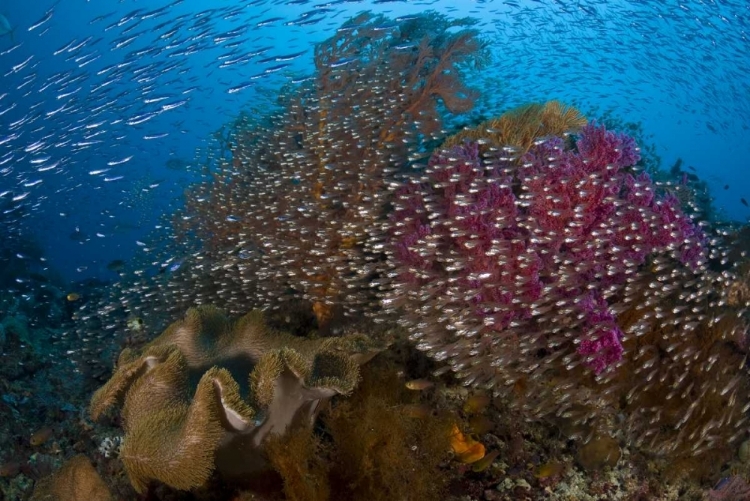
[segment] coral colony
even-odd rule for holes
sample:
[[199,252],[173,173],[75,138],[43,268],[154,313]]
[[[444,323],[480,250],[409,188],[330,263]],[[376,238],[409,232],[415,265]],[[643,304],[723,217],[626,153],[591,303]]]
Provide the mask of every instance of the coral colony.
[[[358,379],[357,361],[363,362],[372,357],[373,342],[362,335],[308,340],[270,331],[264,324],[261,312],[251,312],[233,325],[216,309],[205,306],[188,312],[185,319],[172,324],[164,333],[146,346],[141,354],[134,354],[128,348],[120,355],[115,376],[93,396],[90,412],[95,419],[115,403],[124,399],[122,412],[126,431],[120,456],[135,490],[145,492],[149,480],[157,479],[178,489],[189,489],[203,485],[217,466],[225,476],[237,476],[263,469],[264,460],[257,449],[269,433],[283,433],[294,419],[314,419],[322,402],[335,395],[351,393]],[[239,379],[248,379],[252,403],[245,402],[240,393],[240,386],[227,367],[237,367]],[[189,385],[191,379],[199,379],[198,385]]]
[[[438,360],[445,360],[463,381],[516,397],[516,401],[537,417],[553,414],[574,421],[588,440],[623,410],[618,401],[624,396],[637,442],[662,452],[689,446],[691,453],[707,452],[725,439],[714,431],[720,422],[735,441],[743,434],[744,413],[731,396],[739,382],[740,356],[731,369],[713,364],[725,336],[740,343],[745,325],[737,319],[729,323],[729,331],[715,332],[725,310],[719,288],[723,275],[708,270],[709,248],[703,232],[681,209],[677,197],[658,189],[646,173],[632,169],[640,157],[633,139],[592,123],[577,129],[574,140],[566,135],[539,138],[528,148],[509,137],[480,153],[480,142],[468,141],[433,154],[423,173],[396,189],[390,229],[392,281],[383,301],[385,308],[402,310],[399,322],[408,327],[417,346]],[[661,394],[686,407],[679,415],[650,407],[636,408],[639,390]],[[730,406],[723,415],[713,417],[707,408],[717,398]],[[632,386],[623,385],[625,373],[641,373],[644,380]],[[580,118],[552,103],[570,122],[579,124]],[[637,310],[644,310],[637,322],[630,320]],[[688,356],[701,368],[685,363]],[[683,400],[691,394],[689,409]]]
[[[645,172],[635,177],[624,168],[633,166],[640,158],[633,140],[590,123],[581,129],[576,151],[571,151],[560,136],[541,140],[519,159],[511,146],[480,159],[478,143],[469,142],[432,155],[426,170],[427,184],[418,179],[398,191],[393,219],[393,267],[401,272],[386,303],[397,303],[400,297],[412,297],[422,305],[414,318],[420,325],[414,336],[422,348],[434,352],[433,343],[441,347],[436,356],[444,360],[459,352],[463,355],[486,353],[500,365],[495,350],[503,354],[509,347],[501,339],[533,343],[524,350],[554,349],[558,357],[570,330],[577,330],[576,351],[596,375],[622,359],[622,332],[606,299],[622,291],[629,278],[653,254],[675,254],[684,264],[699,267],[704,252],[701,233],[670,197],[655,198],[653,185]],[[471,347],[461,342],[453,349],[446,347],[446,338],[478,338]],[[469,383],[486,383],[479,366]],[[578,320],[561,330],[564,316],[574,316]],[[465,364],[454,364],[455,369],[464,372]],[[489,379],[497,372],[491,367]],[[434,308],[435,314],[423,315]]]
[[[84,321],[100,314],[104,327],[127,324],[131,331],[151,328],[199,304],[152,342],[123,350],[112,377],[90,402],[93,418],[120,407],[124,438],[119,455],[135,490],[143,493],[154,480],[181,490],[205,486],[214,471],[227,476],[235,457],[254,470],[274,466],[284,477],[286,489],[308,477],[285,459],[278,444],[263,449],[271,430],[313,451],[310,426],[325,401],[355,391],[361,364],[387,345],[374,334],[384,326],[404,329],[415,346],[436,361],[437,375],[450,371],[466,386],[485,389],[525,419],[549,421],[568,438],[581,439],[582,459],[606,450],[604,462],[620,457],[618,442],[686,471],[731,458],[746,435],[750,397],[745,368],[748,263],[730,229],[716,230],[693,219],[686,186],[663,181],[653,166],[644,165],[635,139],[610,129],[555,101],[524,106],[449,136],[450,115],[470,111],[477,94],[461,80],[471,66],[487,64],[482,42],[466,21],[450,21],[433,13],[391,21],[363,13],[316,48],[314,77],[281,96],[281,111],[266,121],[237,120],[229,141],[231,156],[187,194],[186,208],[175,216],[176,242],[194,242],[194,252],[149,278],[123,270],[118,302],[79,314]],[[257,310],[233,324],[208,302],[235,316],[257,307],[286,321],[304,311],[320,337],[310,340],[273,330]],[[450,440],[458,457],[471,448],[470,462],[483,458],[485,448],[454,425]],[[363,454],[378,450],[373,425],[362,431]],[[369,404],[384,416],[402,404],[377,399]],[[335,476],[335,467],[310,461],[321,475]],[[365,485],[349,471],[347,489]],[[431,416],[420,407],[410,406],[410,416]],[[561,471],[551,463],[537,478]],[[494,453],[474,471],[483,471],[499,453]],[[346,329],[353,324],[364,326],[357,335]]]

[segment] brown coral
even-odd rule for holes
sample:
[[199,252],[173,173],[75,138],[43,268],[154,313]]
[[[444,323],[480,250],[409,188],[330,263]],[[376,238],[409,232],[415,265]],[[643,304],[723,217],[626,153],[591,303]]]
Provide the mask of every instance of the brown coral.
[[330,464],[327,458],[322,455],[323,449],[320,439],[314,434],[311,426],[299,426],[284,435],[271,435],[266,443],[269,461],[276,472],[280,474],[283,480],[285,498],[289,501],[327,501],[331,499],[329,482]]
[[475,127],[460,132],[448,138],[442,147],[447,148],[462,144],[465,140],[479,141],[482,148],[511,146],[517,148],[522,155],[533,145],[534,141],[547,136],[562,136],[578,131],[587,123],[587,119],[576,109],[553,100],[542,104],[532,103],[513,109],[497,118],[483,122]]
[[[254,311],[233,323],[214,307],[201,307],[187,311],[184,319],[174,323],[139,353],[126,349],[121,353],[114,376],[92,397],[90,411],[94,420],[121,401],[125,437],[120,457],[135,489],[142,493],[150,480],[158,480],[178,489],[188,489],[204,485],[215,468],[228,478],[263,469],[267,465],[260,449],[269,432],[282,433],[297,419],[312,422],[322,402],[337,394],[349,394],[358,382],[358,363],[372,355],[375,343],[360,335],[312,340],[299,338],[266,328],[261,311]],[[247,384],[243,387],[240,382],[246,377]]]
[[[372,309],[377,303],[370,281],[383,270],[382,227],[387,201],[385,187],[398,169],[405,168],[428,142],[442,139],[442,106],[455,113],[466,111],[473,105],[474,92],[462,83],[460,66],[479,57],[482,47],[475,31],[464,29],[468,21],[449,21],[436,14],[415,15],[396,22],[364,12],[345,24],[332,38],[316,46],[314,79],[285,97],[283,113],[270,124],[238,122],[233,138],[233,159],[188,195],[185,212],[175,222],[184,235],[197,235],[210,262],[222,261],[213,271],[231,270],[230,287],[242,281],[241,290],[259,285],[255,304],[277,307],[289,295],[309,301],[321,327],[327,327],[343,314],[355,315]],[[235,248],[256,250],[237,255]]]
[[396,375],[395,367],[380,360],[366,367],[361,388],[349,399],[337,402],[322,419],[332,438],[331,471],[333,499],[380,501],[392,500],[423,501],[444,498],[446,486],[451,479],[451,473],[440,467],[450,456],[450,438],[455,416],[445,412],[430,411],[424,415],[415,416],[407,411],[409,403],[414,396],[404,392],[404,384]]
[[54,474],[39,481],[36,485],[31,498],[32,501],[111,501],[113,498],[107,486],[86,456],[78,455],[69,460]]

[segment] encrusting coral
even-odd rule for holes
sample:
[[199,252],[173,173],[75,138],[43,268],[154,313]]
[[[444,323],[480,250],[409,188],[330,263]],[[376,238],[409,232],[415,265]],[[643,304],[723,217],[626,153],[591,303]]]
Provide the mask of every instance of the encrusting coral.
[[138,353],[126,348],[121,354],[112,378],[93,395],[89,411],[95,420],[114,405],[123,404],[121,413],[125,435],[120,457],[136,491],[143,492],[151,480],[158,480],[175,488],[186,490],[204,485],[215,469],[225,477],[235,478],[263,470],[267,464],[262,452],[262,442],[271,433],[283,433],[297,419],[312,423],[319,410],[320,404],[335,395],[348,395],[357,384],[359,376],[358,364],[366,362],[382,347],[361,333],[333,338],[305,339],[269,329],[264,322],[262,311],[253,311],[232,324],[217,308],[203,306],[188,311],[183,319],[174,323]]

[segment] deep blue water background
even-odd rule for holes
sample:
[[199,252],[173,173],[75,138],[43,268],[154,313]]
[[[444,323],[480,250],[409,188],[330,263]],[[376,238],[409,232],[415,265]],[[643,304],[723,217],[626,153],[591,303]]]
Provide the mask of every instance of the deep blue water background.
[[[16,29],[13,35],[0,36],[0,144],[0,201],[27,196],[5,207],[4,228],[18,228],[40,240],[50,264],[70,280],[118,277],[105,266],[113,259],[129,259],[141,250],[148,234],[179,205],[182,192],[196,177],[201,160],[215,158],[217,147],[211,136],[244,109],[258,114],[268,109],[283,84],[312,72],[313,46],[358,11],[370,9],[393,17],[433,9],[454,17],[469,16],[480,19],[479,28],[490,42],[495,62],[474,79],[495,115],[526,101],[557,99],[579,106],[591,119],[607,110],[626,121],[641,122],[668,169],[679,157],[709,184],[723,217],[746,222],[750,209],[740,199],[750,199],[750,8],[747,1],[696,2],[580,2],[556,0],[395,2],[209,1],[188,0],[168,8],[162,16],[144,20],[128,34],[135,20],[118,23],[129,13],[141,8],[139,15],[176,2],[58,0],[0,3],[0,11]],[[280,62],[259,63],[259,59],[307,50],[288,67],[258,79],[251,78]],[[220,68],[226,44],[240,40],[233,58],[269,48],[243,64]],[[139,124],[130,125],[138,116],[184,100],[188,101]],[[243,26],[248,28],[241,37],[224,43],[215,37]],[[119,79],[111,80],[113,71],[97,74],[108,65],[127,63]],[[73,58],[87,54],[98,59],[81,67]],[[28,30],[52,9],[52,17],[38,28]],[[93,37],[78,51],[61,50],[89,38]],[[131,52],[151,48],[160,52],[136,57]],[[284,18],[259,27],[258,22],[278,17]],[[68,83],[53,83],[69,71]],[[114,46],[136,34],[127,47]],[[194,53],[178,52],[196,43]],[[39,173],[39,168],[57,163],[57,167]],[[173,38],[158,38],[176,28]],[[182,39],[174,49],[165,46]]]

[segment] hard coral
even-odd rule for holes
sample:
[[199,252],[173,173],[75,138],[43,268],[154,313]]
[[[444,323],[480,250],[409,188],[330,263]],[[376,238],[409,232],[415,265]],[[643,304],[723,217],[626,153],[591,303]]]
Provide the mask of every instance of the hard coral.
[[[215,469],[227,477],[234,477],[262,470],[266,465],[261,446],[268,433],[282,433],[297,419],[311,422],[317,414],[320,404],[334,395],[350,393],[358,382],[358,362],[364,362],[374,354],[375,343],[361,335],[310,340],[272,331],[266,327],[261,311],[254,311],[232,324],[218,309],[206,306],[188,311],[184,319],[174,323],[138,353],[126,348],[120,355],[114,375],[92,398],[90,412],[95,420],[112,406],[121,403],[125,436],[120,456],[133,486],[142,493],[150,480],[158,480],[178,489],[188,489],[204,485]],[[246,386],[236,382],[249,375]]]

